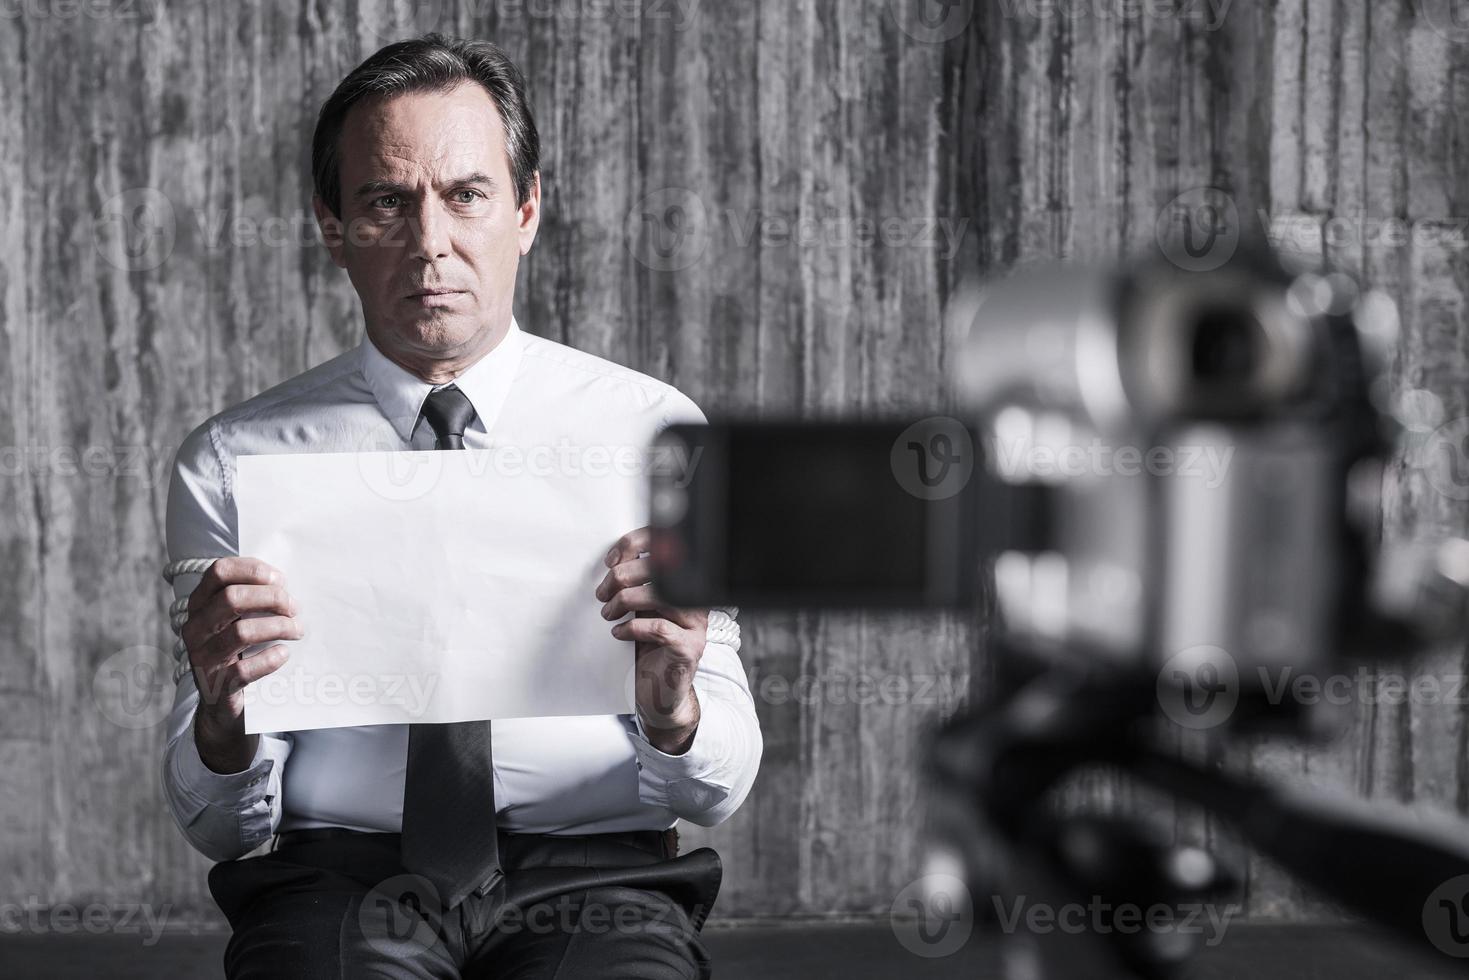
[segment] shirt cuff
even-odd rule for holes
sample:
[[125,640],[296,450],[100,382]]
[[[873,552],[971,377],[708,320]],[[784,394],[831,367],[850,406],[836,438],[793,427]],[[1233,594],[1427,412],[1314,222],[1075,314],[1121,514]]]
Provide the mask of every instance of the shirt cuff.
[[728,706],[717,698],[698,691],[701,715],[691,743],[683,753],[676,755],[666,754],[651,743],[639,712],[632,712],[637,735],[632,738],[641,776],[640,781],[646,783],[648,776],[665,783],[677,780],[705,778],[718,771],[728,759],[732,743],[729,730]]
[[249,766],[241,772],[228,774],[215,773],[202,761],[191,725],[180,737],[175,757],[177,785],[200,803],[231,810],[246,808],[268,795],[270,778],[276,762],[266,754],[266,737],[260,736],[255,754]]

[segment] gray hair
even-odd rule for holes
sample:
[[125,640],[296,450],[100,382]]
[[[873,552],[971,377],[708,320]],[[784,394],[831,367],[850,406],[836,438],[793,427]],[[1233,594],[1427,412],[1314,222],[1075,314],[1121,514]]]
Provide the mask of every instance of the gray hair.
[[341,217],[339,138],[349,110],[361,100],[420,91],[444,92],[467,80],[480,84],[492,97],[502,121],[517,207],[523,206],[529,198],[540,163],[540,146],[537,128],[525,96],[523,74],[500,47],[490,42],[431,33],[385,46],[361,63],[340,83],[321,109],[313,138],[312,171],[315,191],[325,202],[333,215]]

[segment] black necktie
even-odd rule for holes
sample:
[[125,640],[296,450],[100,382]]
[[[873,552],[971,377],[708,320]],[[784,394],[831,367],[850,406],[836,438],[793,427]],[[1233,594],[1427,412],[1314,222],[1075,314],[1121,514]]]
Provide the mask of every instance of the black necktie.
[[[499,864],[491,744],[491,722],[485,720],[459,723],[410,725],[402,825],[401,858],[406,870],[423,876],[434,885],[445,910],[460,904],[472,891],[484,895],[504,876]],[[475,416],[475,409],[461,390],[451,385],[428,394],[421,413],[435,431],[437,450],[463,449],[463,433]]]

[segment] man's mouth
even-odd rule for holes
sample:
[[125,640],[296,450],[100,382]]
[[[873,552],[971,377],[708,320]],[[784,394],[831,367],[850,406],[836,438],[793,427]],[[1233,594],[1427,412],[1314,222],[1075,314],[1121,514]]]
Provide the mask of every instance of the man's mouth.
[[407,296],[407,301],[413,304],[416,309],[452,308],[458,305],[461,297],[466,294],[462,291],[442,288],[434,288],[415,291]]

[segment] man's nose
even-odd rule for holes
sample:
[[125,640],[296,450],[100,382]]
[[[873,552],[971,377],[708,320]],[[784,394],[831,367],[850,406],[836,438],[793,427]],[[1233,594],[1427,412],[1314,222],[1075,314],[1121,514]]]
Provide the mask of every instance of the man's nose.
[[409,220],[410,252],[412,257],[430,261],[448,256],[449,220],[435,200],[426,200]]

